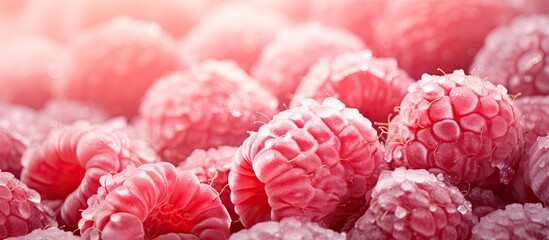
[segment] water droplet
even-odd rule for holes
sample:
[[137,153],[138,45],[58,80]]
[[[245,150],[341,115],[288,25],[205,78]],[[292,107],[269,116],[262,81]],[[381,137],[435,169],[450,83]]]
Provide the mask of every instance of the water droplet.
[[404,224],[405,226],[404,222],[400,221],[396,222],[395,221],[394,228],[397,230],[403,230],[404,228]]
[[395,210],[395,215],[396,217],[401,219],[405,217],[408,213],[408,211],[406,209],[399,206],[397,206]]
[[429,206],[429,210],[432,212],[436,211],[438,207],[436,205],[432,204]]
[[401,189],[405,191],[411,191],[413,188],[412,184],[409,182],[403,182],[401,186]]
[[400,159],[403,155],[402,150],[400,147],[396,149],[395,150],[393,153],[393,157],[396,159]]
[[457,211],[461,214],[463,215],[467,213],[468,211],[467,207],[463,205],[461,205],[457,207]]
[[437,179],[440,181],[444,181],[445,179],[443,174],[440,173],[436,175]]
[[33,190],[29,190],[31,191],[27,191],[26,194],[28,198],[29,201],[35,203],[40,203],[41,201],[41,197],[39,193]]
[[241,112],[236,110],[233,110],[230,112],[231,116],[232,116],[236,118],[237,118],[242,116],[242,113]]

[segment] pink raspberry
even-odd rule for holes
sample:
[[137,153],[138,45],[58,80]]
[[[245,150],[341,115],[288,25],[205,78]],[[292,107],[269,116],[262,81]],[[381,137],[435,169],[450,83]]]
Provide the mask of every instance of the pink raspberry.
[[527,155],[521,159],[518,165],[515,175],[509,185],[504,189],[505,193],[504,195],[506,203],[537,203],[542,201],[535,195],[530,186],[532,184],[526,184],[525,178],[528,177],[524,173],[526,169],[526,165],[527,163],[526,159]]
[[231,235],[230,240],[256,240],[258,239],[273,240],[300,239],[305,240],[345,240],[345,234],[336,232],[332,230],[321,227],[318,223],[311,222],[291,217],[282,219],[280,222],[272,221],[259,223],[250,228]]
[[51,69],[56,61],[65,53],[63,48],[56,43],[44,37],[38,36],[26,36],[24,37],[14,37],[3,39],[0,43],[0,51],[2,54],[0,58],[0,90],[0,101],[6,101],[12,103],[25,105],[37,109],[42,107],[45,101],[49,100],[51,97],[52,86],[53,80],[50,74]]
[[72,43],[69,56],[59,77],[58,95],[64,98],[90,102],[103,107],[115,115],[121,114],[132,118],[137,112],[141,98],[152,83],[159,77],[175,69],[177,62],[177,55],[174,40],[169,36],[156,24],[124,18],[118,18],[76,36]]
[[223,145],[234,146],[239,146],[248,135],[248,131],[256,130],[258,126],[255,122],[260,121],[276,113],[277,99],[266,90],[261,87],[233,62],[227,62],[208,60],[184,73],[176,72],[160,79],[147,93],[141,107],[141,111],[146,130],[152,140],[152,145],[163,159],[176,164],[182,161],[195,149],[206,149]]
[[436,74],[439,68],[447,72],[459,69],[467,69],[471,64],[476,53],[482,46],[485,38],[490,31],[499,24],[504,23],[515,15],[513,9],[501,1],[485,0],[425,0],[419,1],[405,0],[403,1],[388,1],[385,7],[386,11],[380,18],[374,29],[376,43],[373,47],[375,56],[394,57],[398,60],[399,65],[415,79],[419,79],[423,73]]
[[387,138],[387,153],[386,158],[394,168],[401,166],[416,169],[427,169],[439,171],[447,174],[453,184],[470,183],[475,186],[482,185],[488,185],[499,176],[501,182],[507,184],[513,176],[516,165],[522,155],[523,139],[521,116],[507,93],[505,88],[501,86],[496,87],[492,83],[473,76],[465,75],[463,71],[459,70],[442,76],[424,74],[421,80],[411,85],[400,106],[400,111],[398,121],[391,121]]
[[33,109],[20,105],[4,103],[0,102],[0,129],[15,139],[21,142],[25,147],[42,142],[46,137],[48,133],[52,128],[49,118],[45,117],[41,114]]
[[22,168],[21,159],[22,155],[26,148],[27,147],[18,140],[9,134],[4,131],[0,129],[0,169],[5,172],[9,172],[13,174],[15,178],[19,178]]
[[180,53],[187,63],[192,65],[207,59],[228,60],[235,60],[246,72],[255,63],[262,50],[275,36],[276,31],[290,23],[289,19],[269,9],[258,7],[249,3],[237,2],[230,2],[219,6],[208,13],[208,14],[203,20],[193,27],[191,31],[182,39],[180,46]]
[[480,218],[498,209],[503,209],[505,206],[505,202],[491,190],[478,187],[475,187],[468,192],[464,195],[465,199],[472,204],[472,212]]
[[297,89],[290,106],[298,106],[301,101],[306,98],[312,98],[319,101],[329,96],[335,97],[344,103],[347,107],[356,108],[366,117],[373,122],[387,122],[389,115],[393,113],[395,107],[399,105],[406,92],[407,86],[414,82],[405,72],[399,69],[394,59],[386,59],[374,58],[369,50],[362,51],[340,54],[333,58],[325,58],[320,60],[310,69],[309,73],[305,76]]
[[35,191],[29,188],[23,183],[15,178],[13,174],[6,172],[0,172],[0,238],[4,239],[8,237],[15,237],[25,235],[33,230],[52,226],[56,227],[57,223],[50,217],[49,209],[46,208],[40,203],[41,199],[40,195]]
[[313,20],[319,21],[326,25],[343,28],[348,30],[362,39],[367,45],[371,45],[374,39],[373,29],[375,20],[383,14],[385,10],[386,0],[341,0],[337,1],[327,0],[315,0],[310,3],[309,12],[310,18]]
[[43,198],[49,200],[64,200],[61,206],[59,217],[70,229],[74,229],[81,217],[79,212],[87,207],[86,199],[95,194],[99,185],[99,178],[108,173],[120,171],[128,166],[138,165],[148,162],[159,161],[153,150],[148,147],[145,142],[131,137],[130,130],[125,129],[125,122],[121,121],[103,125],[91,126],[84,122],[80,122],[73,126],[57,129],[51,132],[47,139],[39,147],[28,149],[23,158],[24,169],[20,179],[29,186],[41,193]]
[[70,232],[65,231],[60,229],[56,227],[50,227],[46,229],[37,229],[24,236],[8,238],[5,240],[34,240],[38,239],[47,240],[78,240],[81,238],[79,237],[74,235]]
[[292,96],[302,79],[313,65],[322,57],[330,57],[345,52],[361,50],[364,46],[359,38],[344,30],[333,28],[323,26],[317,23],[310,23],[290,27],[280,30],[273,41],[264,48],[256,63],[251,70],[253,78],[257,80],[277,97],[281,104],[288,104]]
[[545,60],[549,53],[549,16],[545,15],[533,15],[529,16],[521,16],[516,18],[508,25],[499,27],[493,30],[487,37],[483,47],[476,56],[471,68],[471,73],[482,78],[485,78],[495,84],[500,84],[504,86],[513,94],[520,94],[525,96],[536,95],[545,95],[549,94],[549,72],[545,69],[549,68],[549,61]]
[[158,236],[158,239],[228,239],[229,233],[230,216],[218,197],[218,193],[206,184],[201,184],[196,176],[190,172],[179,170],[169,163],[142,164],[139,168],[129,167],[114,175],[109,174],[100,178],[101,185],[96,194],[88,200],[89,207],[82,214],[82,220],[78,223],[83,239],[154,239]]
[[422,169],[418,170],[407,170],[403,168],[398,168],[393,171],[383,171],[372,193],[372,203],[366,212],[355,224],[355,228],[350,231],[347,239],[468,239],[470,235],[470,230],[477,221],[477,217],[472,213],[471,206],[456,187],[445,184],[434,175]]
[[543,137],[549,134],[549,96],[530,96],[528,97],[520,97],[515,100],[515,104],[522,114],[524,122],[524,139],[525,141],[524,148],[527,152],[534,143],[538,137]]
[[229,185],[231,189],[231,199],[243,225],[248,228],[260,222],[272,220],[279,221],[286,217],[302,217],[318,223],[324,227],[337,229],[350,215],[361,207],[365,200],[364,194],[374,186],[379,172],[386,167],[382,157],[382,147],[370,121],[359,114],[358,110],[349,108],[335,98],[328,98],[320,104],[311,99],[303,101],[303,105],[279,113],[268,123],[260,128],[258,132],[253,132],[244,142],[235,155],[233,168],[229,174]]
[[533,192],[544,204],[549,205],[549,135],[544,137],[539,137],[535,143],[533,144],[528,153],[525,157],[523,165],[521,163],[521,167],[523,167],[523,175],[524,183],[533,190]]
[[222,146],[217,148],[212,148],[206,151],[201,149],[194,150],[185,161],[181,162],[178,167],[179,169],[191,171],[197,176],[201,183],[207,184],[211,186],[219,193],[219,197],[224,206],[226,207],[232,219],[231,228],[231,234],[244,228],[237,215],[234,209],[234,205],[230,199],[230,194],[231,190],[228,186],[228,177],[232,164],[233,159],[237,150],[237,147]]
[[506,206],[504,210],[498,210],[493,212],[482,218],[479,223],[474,226],[472,230],[472,240],[491,239],[546,239],[549,235],[549,209],[545,208],[540,204],[527,204],[522,205],[520,204],[511,204]]

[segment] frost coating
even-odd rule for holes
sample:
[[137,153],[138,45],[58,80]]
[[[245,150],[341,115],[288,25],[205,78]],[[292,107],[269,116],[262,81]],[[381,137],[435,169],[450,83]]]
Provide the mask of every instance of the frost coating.
[[504,210],[498,210],[489,214],[482,218],[478,224],[473,227],[472,232],[472,240],[493,239],[545,239],[549,238],[549,209],[545,208],[540,204],[535,204],[527,203],[523,205],[519,204],[511,204],[506,206]]
[[423,239],[468,239],[472,227],[477,221],[477,217],[473,215],[470,203],[466,201],[457,188],[443,184],[436,176],[424,170],[407,170],[403,168],[398,168],[393,171],[383,171],[372,193],[371,204],[363,216],[359,218],[350,232],[347,239],[408,239],[412,238]]
[[152,145],[164,160],[176,163],[183,161],[195,149],[207,149],[223,145],[232,146],[239,146],[248,135],[248,131],[256,130],[259,126],[255,121],[262,122],[276,113],[278,100],[265,89],[261,87],[233,62],[225,61],[208,60],[186,72],[175,72],[160,79],[148,91],[141,106],[141,111],[147,133],[152,141]]
[[493,30],[487,37],[483,47],[476,56],[471,68],[471,74],[484,78],[496,84],[501,84],[507,88],[511,94],[521,94],[522,96],[541,95],[549,95],[549,62],[547,59],[549,52],[549,17],[545,15],[532,15],[528,16],[520,16],[514,19],[509,25],[501,26]]
[[246,229],[231,235],[230,240],[254,240],[258,239],[279,240],[295,239],[306,240],[345,240],[345,233],[339,233],[322,227],[316,223],[301,219],[291,217],[285,218],[278,222],[271,221],[259,223],[248,229]]
[[544,137],[539,137],[530,149],[530,150],[523,160],[525,162],[521,165],[523,172],[523,177],[525,185],[531,188],[534,194],[545,204],[549,204],[549,136]]

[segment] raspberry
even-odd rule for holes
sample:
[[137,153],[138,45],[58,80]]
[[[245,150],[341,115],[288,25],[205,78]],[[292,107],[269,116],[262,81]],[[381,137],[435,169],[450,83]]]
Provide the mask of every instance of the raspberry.
[[305,220],[301,220],[297,218],[288,217],[283,219],[279,222],[272,221],[259,223],[250,228],[231,235],[230,240],[254,240],[258,239],[281,240],[291,239],[314,240],[345,240],[345,234],[335,232],[332,230],[321,227],[316,223]]
[[50,119],[41,115],[40,113],[30,108],[21,105],[9,104],[0,102],[0,129],[15,139],[19,141],[26,147],[43,141],[46,137],[48,133],[52,128],[50,124]]
[[212,188],[206,184],[201,184],[196,176],[190,172],[179,170],[169,163],[154,163],[152,164],[145,164],[137,168],[130,166],[118,174],[102,176],[100,180],[101,185],[96,194],[88,200],[89,207],[83,213],[79,225],[83,239],[95,238],[100,239],[150,239],[166,237],[172,239],[227,239],[229,235],[230,216]]
[[419,82],[411,84],[400,106],[400,111],[398,121],[392,121],[387,138],[387,153],[386,158],[393,168],[403,166],[408,168],[437,170],[446,173],[453,184],[470,183],[476,186],[492,184],[493,178],[499,177],[501,182],[507,184],[513,176],[515,167],[522,154],[523,138],[521,116],[509,97],[505,88],[501,86],[496,87],[492,83],[473,76],[465,75],[463,71],[457,70],[450,74],[439,76],[425,74]]
[[33,231],[26,235],[18,237],[8,238],[5,240],[34,240],[38,239],[47,240],[78,240],[81,238],[79,237],[74,235],[70,232],[67,232],[60,229],[56,227],[49,227],[51,228],[43,229],[37,229]]
[[177,56],[174,40],[164,32],[157,24],[133,20],[126,18],[118,18],[78,35],[71,45],[71,49],[63,70],[59,77],[60,84],[57,94],[63,98],[91,102],[105,108],[114,115],[122,114],[129,118],[136,115],[142,95],[157,78],[175,69]]
[[374,40],[374,34],[372,34],[374,24],[374,20],[378,18],[383,13],[386,2],[385,0],[342,0],[338,1],[324,0],[316,0],[311,2],[309,10],[310,18],[313,20],[319,21],[326,25],[343,28],[348,30],[359,37],[369,46]]
[[390,114],[394,113],[394,107],[399,105],[406,92],[408,85],[414,82],[406,73],[398,68],[395,59],[380,59],[372,57],[371,50],[359,51],[361,52],[344,53],[330,59],[329,58],[321,59],[310,69],[309,73],[305,76],[297,89],[290,106],[297,106],[304,98],[311,98],[320,101],[326,97],[331,96],[337,98],[344,103],[347,107],[356,108],[366,117],[373,122],[386,122]]
[[279,100],[281,104],[288,104],[299,83],[309,70],[320,58],[334,56],[340,53],[361,50],[364,46],[359,38],[346,31],[334,28],[326,27],[316,23],[309,23],[285,28],[279,31],[274,40],[265,47],[251,71],[253,78],[257,80],[274,94]]
[[236,232],[244,228],[239,220],[239,218],[234,209],[234,205],[230,199],[230,190],[228,187],[228,176],[232,165],[232,161],[238,148],[236,147],[222,146],[217,148],[213,148],[206,151],[199,149],[193,151],[186,160],[179,164],[178,168],[184,170],[188,170],[192,172],[197,176],[201,183],[207,184],[211,186],[219,193],[219,197],[224,206],[226,207],[232,219],[231,228],[232,233]]
[[301,217],[319,223],[324,227],[337,229],[341,223],[364,203],[366,192],[373,187],[379,173],[385,166],[382,156],[382,149],[376,133],[369,120],[360,115],[356,109],[346,108],[344,104],[334,98],[328,98],[320,104],[311,99],[303,101],[303,105],[282,112],[274,116],[270,122],[260,128],[258,132],[253,132],[238,149],[233,162],[233,168],[229,174],[229,185],[231,189],[231,199],[243,225],[248,228],[257,223],[270,220],[279,221],[285,217]]
[[524,174],[526,167],[525,165],[527,161],[524,158],[528,156],[524,156],[519,163],[516,173],[510,184],[506,187],[504,196],[507,203],[536,203],[541,201],[534,193],[529,185],[527,185],[525,179],[527,176]]
[[471,68],[471,73],[477,76],[484,78],[496,84],[502,84],[513,94],[520,94],[525,96],[536,95],[545,95],[549,94],[549,73],[545,69],[549,67],[549,62],[544,59],[549,53],[549,30],[547,27],[549,24],[549,16],[543,15],[533,15],[531,16],[521,16],[516,18],[507,26],[501,26],[494,30],[487,36],[484,46],[476,56]]
[[75,125],[54,130],[40,146],[28,150],[23,157],[24,169],[21,175],[21,180],[29,186],[41,193],[43,198],[49,200],[64,200],[61,207],[60,220],[70,228],[75,228],[80,217],[80,210],[87,207],[86,201],[91,195],[95,194],[99,185],[99,178],[107,173],[118,172],[130,165],[138,165],[142,163],[158,161],[154,151],[148,148],[145,143],[137,139],[131,138],[130,130],[124,128],[125,122],[115,122],[103,125],[91,126],[84,122],[80,122]]
[[32,107],[37,109],[43,106],[44,102],[51,98],[51,85],[53,81],[49,73],[51,66],[64,52],[62,48],[57,44],[46,38],[39,36],[28,36],[24,37],[12,37],[0,42],[0,51],[3,54],[0,58],[0,86],[0,100]]
[[398,60],[399,66],[405,70],[415,79],[419,79],[423,73],[436,74],[439,68],[445,71],[451,71],[459,69],[467,69],[471,64],[476,53],[482,46],[484,39],[491,30],[499,24],[503,23],[513,17],[515,13],[507,4],[501,4],[502,1],[482,0],[432,0],[416,1],[406,0],[404,1],[389,1],[385,7],[386,11],[380,18],[374,29],[376,43],[373,47],[375,56],[394,57]]
[[549,135],[544,137],[539,137],[535,143],[533,144],[528,153],[525,157],[524,162],[522,166],[524,183],[531,188],[534,194],[543,202],[547,205],[549,205]]
[[0,172],[0,204],[1,208],[0,213],[0,238],[3,239],[7,237],[15,237],[25,235],[35,229],[43,228],[49,226],[57,226],[57,224],[49,215],[48,209],[43,206],[40,202],[41,201],[40,196],[37,192],[29,188],[22,182],[15,178],[13,174],[5,172]]
[[515,100],[515,106],[519,109],[522,114],[524,122],[524,138],[525,142],[524,147],[525,150],[529,150],[534,143],[538,137],[543,137],[549,134],[549,96],[530,96],[528,97],[520,97]]
[[498,209],[504,209],[505,205],[504,201],[494,194],[493,190],[475,187],[464,196],[466,200],[472,204],[472,212],[480,218]]
[[282,16],[271,10],[240,2],[229,2],[229,3],[221,5],[214,9],[184,37],[180,45],[181,54],[189,64],[195,64],[207,59],[230,60],[235,60],[246,72],[256,62],[258,57],[265,45],[271,41],[275,36],[276,31],[284,26],[288,25],[290,21],[286,17]]
[[471,210],[471,206],[456,187],[445,184],[434,175],[424,170],[407,170],[403,168],[398,168],[393,171],[383,171],[372,193],[372,203],[366,212],[355,224],[355,228],[350,231],[347,239],[468,239],[472,227],[478,220]]
[[26,148],[21,142],[4,131],[0,130],[0,169],[5,172],[9,172],[13,174],[15,178],[19,178],[22,168],[21,159],[22,155]]
[[479,223],[474,226],[472,230],[472,240],[491,239],[546,239],[549,235],[549,218],[546,217],[549,215],[549,209],[545,208],[540,204],[527,204],[522,205],[520,204],[515,204],[507,205],[504,210],[498,210],[493,212],[482,218]]
[[146,130],[152,140],[152,145],[165,160],[176,164],[182,161],[195,149],[206,149],[223,145],[234,146],[239,146],[248,135],[247,131],[251,131],[259,128],[253,123],[265,117],[258,113],[269,116],[274,115],[278,104],[277,99],[266,90],[261,87],[233,62],[227,62],[208,60],[184,73],[176,72],[162,78],[147,92],[141,107],[141,111]]

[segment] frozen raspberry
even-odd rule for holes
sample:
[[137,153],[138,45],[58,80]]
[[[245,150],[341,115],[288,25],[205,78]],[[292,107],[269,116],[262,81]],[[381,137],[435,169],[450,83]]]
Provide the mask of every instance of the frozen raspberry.
[[228,177],[232,164],[233,159],[237,150],[237,147],[222,146],[217,148],[212,148],[206,151],[201,149],[194,150],[186,160],[179,164],[178,168],[184,170],[188,170],[192,172],[197,176],[201,183],[209,184],[211,186],[219,193],[219,197],[224,205],[227,209],[232,219],[231,228],[232,233],[236,232],[244,228],[237,215],[234,209],[234,205],[230,199],[230,189],[228,186]]
[[470,230],[477,221],[477,217],[472,213],[471,206],[456,187],[445,184],[434,175],[424,170],[407,170],[403,168],[398,168],[393,171],[383,171],[372,193],[372,203],[366,212],[355,224],[355,228],[350,231],[347,239],[468,239],[470,235]]
[[75,228],[80,217],[80,211],[87,207],[87,199],[98,191],[99,183],[99,178],[105,174],[118,172],[130,165],[138,165],[148,162],[159,161],[153,150],[148,147],[145,142],[131,137],[131,132],[126,127],[123,120],[102,125],[90,125],[85,122],[80,122],[74,125],[53,130],[45,141],[37,147],[28,149],[23,156],[23,163],[24,169],[21,175],[21,180],[40,193],[45,200],[64,200],[61,206],[59,218],[71,229]]
[[459,69],[467,69],[471,64],[476,53],[482,47],[484,39],[493,28],[513,17],[514,13],[511,7],[498,1],[488,0],[425,0],[419,1],[406,0],[402,1],[388,1],[385,8],[387,10],[380,18],[374,29],[376,43],[373,47],[375,56],[394,57],[398,60],[399,65],[415,79],[419,79],[423,73],[436,74],[439,68],[448,72]]
[[345,234],[336,232],[332,230],[324,228],[318,225],[318,223],[310,222],[306,220],[301,220],[297,218],[290,217],[282,219],[280,222],[271,221],[259,223],[250,228],[231,235],[230,240],[254,240],[258,239],[269,240],[283,240],[290,239],[313,240],[345,240]]
[[544,204],[549,205],[549,135],[544,137],[539,137],[530,149],[524,160],[523,171],[523,175],[524,183],[532,189],[534,194],[541,200]]
[[474,226],[472,230],[472,240],[491,239],[547,239],[549,235],[549,209],[545,208],[540,204],[527,204],[522,205],[520,204],[515,204],[507,205],[504,210],[498,210],[482,218],[479,223]]
[[195,149],[207,149],[223,145],[234,146],[239,146],[248,135],[248,131],[256,130],[259,126],[254,122],[263,120],[267,117],[274,115],[278,104],[277,99],[266,90],[261,87],[233,62],[208,60],[184,73],[176,72],[162,78],[147,92],[141,107],[141,111],[146,130],[152,140],[152,145],[165,160],[176,164],[182,161]]
[[[185,33],[196,23],[212,4],[211,0],[198,1],[190,0],[158,0],[153,2],[146,0],[119,0],[115,1],[105,0],[50,0],[46,2],[39,0],[28,0],[28,3],[22,13],[21,19],[23,31],[44,35],[60,41],[65,41],[75,34],[79,31],[108,21],[119,16],[126,16],[135,19],[146,21],[156,22],[167,32],[176,37],[182,36]],[[58,11],[62,9],[65,11]]]
[[0,169],[5,172],[9,172],[13,174],[17,178],[19,178],[22,168],[21,159],[22,155],[26,148],[27,147],[18,140],[12,136],[1,129],[0,130]]
[[6,133],[15,139],[21,142],[25,147],[42,142],[46,137],[48,133],[52,128],[50,124],[50,119],[45,117],[41,114],[33,109],[20,105],[4,103],[0,102],[0,130]]
[[366,117],[373,122],[387,122],[389,115],[393,113],[395,107],[399,105],[406,92],[407,86],[414,82],[405,72],[399,69],[394,59],[380,59],[372,57],[370,50],[340,54],[333,58],[327,58],[319,60],[310,70],[298,87],[290,105],[291,107],[296,106],[305,98],[312,98],[319,101],[329,96],[337,98],[344,103],[347,107],[356,108]]
[[89,102],[96,104],[106,109],[113,114],[120,114],[130,117],[136,115],[142,95],[157,78],[175,69],[177,56],[174,40],[164,32],[157,24],[133,20],[126,18],[118,18],[76,36],[72,43],[70,52],[59,77],[59,84],[58,95],[64,98]]
[[37,229],[26,235],[18,237],[7,238],[6,240],[38,240],[36,239],[45,240],[77,240],[81,238],[79,237],[74,235],[70,232],[64,231],[56,227],[49,227],[51,228],[43,229]]
[[372,32],[374,24],[374,20],[383,14],[387,0],[340,0],[336,1],[328,0],[315,0],[310,3],[309,14],[311,19],[322,22],[322,23],[327,25],[346,29],[358,36],[368,45],[372,43],[375,36]]
[[475,187],[468,192],[464,195],[466,200],[472,204],[472,212],[480,218],[498,209],[502,209],[505,207],[505,203],[502,199],[495,195],[495,193],[491,190],[478,187]]
[[195,64],[207,59],[228,60],[235,60],[246,72],[256,62],[258,57],[265,45],[274,39],[277,30],[289,24],[289,20],[284,16],[282,16],[271,10],[240,2],[229,2],[214,9],[200,22],[183,38],[181,43],[180,52],[187,64]]
[[59,59],[64,53],[64,49],[60,46],[46,38],[38,36],[26,36],[24,37],[13,37],[0,41],[0,52],[2,53],[0,57],[0,87],[0,101],[6,101],[12,103],[25,105],[37,109],[42,107],[44,103],[51,97],[51,87],[53,80],[49,73],[53,63]]
[[525,177],[529,177],[524,174],[526,167],[527,162],[524,158],[528,156],[526,154],[519,163],[517,168],[516,173],[509,185],[508,185],[504,191],[504,200],[508,203],[537,203],[542,202],[535,194],[532,190],[530,186],[526,184]]
[[421,80],[409,86],[408,91],[401,104],[398,121],[392,121],[388,135],[386,160],[390,161],[392,168],[402,166],[415,169],[427,169],[439,171],[447,174],[453,184],[473,184],[473,186],[490,185],[499,178],[501,182],[507,184],[513,176],[516,165],[522,155],[523,139],[521,116],[503,86],[496,87],[492,83],[473,76],[465,75],[463,71],[457,70],[450,74],[440,76],[424,74]]
[[270,220],[279,221],[286,217],[302,217],[319,223],[324,227],[338,229],[346,218],[362,206],[365,200],[365,193],[374,186],[379,172],[386,167],[382,157],[382,147],[370,121],[362,116],[356,109],[346,108],[344,104],[334,98],[328,98],[320,104],[311,99],[303,100],[303,105],[279,113],[268,123],[250,135],[236,153],[232,169],[229,175],[229,185],[231,189],[231,199],[243,225],[248,228],[257,223]]
[[253,78],[257,80],[277,97],[281,104],[288,104],[292,96],[302,79],[313,65],[321,58],[333,56],[345,52],[361,50],[364,46],[359,38],[346,31],[334,28],[326,27],[316,23],[310,23],[290,27],[280,30],[273,41],[264,48],[256,63],[251,70]]
[[515,104],[522,114],[524,121],[524,138],[525,142],[524,146],[526,151],[528,151],[537,138],[547,136],[549,133],[549,96],[530,96],[528,97],[520,97],[515,100]]
[[104,176],[100,179],[101,185],[96,194],[88,200],[89,206],[82,214],[82,220],[78,223],[83,238],[106,239],[155,239],[156,237],[170,239],[227,239],[229,235],[230,216],[212,188],[206,184],[201,184],[196,176],[190,172],[179,170],[169,163],[142,164],[139,168],[129,167],[117,174]]
[[513,94],[520,94],[525,96],[536,95],[549,95],[549,61],[545,59],[549,54],[549,16],[545,15],[532,15],[530,16],[521,16],[514,19],[510,25],[499,27],[489,34],[482,49],[477,54],[471,68],[471,73],[482,78],[485,78],[495,84],[500,84],[504,86]]
[[0,213],[0,239],[4,239],[7,237],[15,237],[25,235],[33,230],[53,226],[57,226],[57,224],[49,215],[49,211],[40,203],[41,201],[40,195],[35,191],[29,188],[22,182],[15,178],[13,174],[6,172],[0,172],[0,204],[1,208]]

